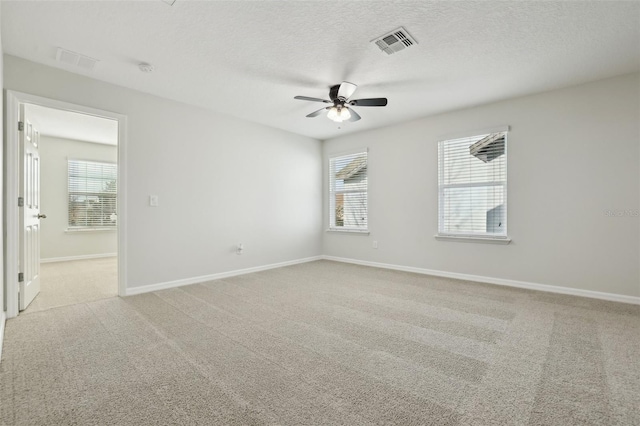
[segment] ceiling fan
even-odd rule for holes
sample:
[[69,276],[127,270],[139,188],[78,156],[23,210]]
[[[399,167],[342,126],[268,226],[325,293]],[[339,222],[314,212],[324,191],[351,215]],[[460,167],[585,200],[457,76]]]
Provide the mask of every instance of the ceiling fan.
[[331,87],[329,93],[330,100],[303,96],[295,96],[294,99],[326,103],[333,105],[324,107],[307,115],[308,118],[317,117],[326,111],[329,119],[339,123],[345,121],[349,121],[354,122],[360,120],[361,116],[353,110],[353,106],[387,106],[387,98],[376,98],[349,100],[357,88],[357,85],[345,81],[340,84]]

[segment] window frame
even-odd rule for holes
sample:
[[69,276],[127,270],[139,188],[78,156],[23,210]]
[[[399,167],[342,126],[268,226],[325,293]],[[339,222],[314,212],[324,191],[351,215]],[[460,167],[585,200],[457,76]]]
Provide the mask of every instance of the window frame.
[[[438,176],[437,174],[438,188],[438,215],[437,232],[434,237],[438,240],[449,241],[474,242],[483,242],[495,244],[509,244],[511,240],[508,233],[508,180],[508,144],[510,126],[503,126],[505,127],[494,128],[447,136],[439,138],[437,146]],[[462,188],[487,187],[489,186],[499,186],[503,187],[504,204],[504,218],[505,228],[504,234],[459,232],[461,233],[443,231],[445,214],[444,209],[444,193],[447,188]],[[462,139],[479,137],[479,139],[494,133],[505,133],[504,138],[504,154],[505,158],[504,165],[504,173],[505,179],[501,183],[493,181],[461,183],[451,184],[443,184],[445,171],[444,156],[442,150],[443,145],[447,142]]]
[[[71,203],[70,178],[71,180],[70,167],[72,162],[79,163],[88,163],[115,166],[115,172],[116,192],[112,195],[115,202],[115,214],[118,215],[118,189],[119,177],[118,164],[119,163],[99,160],[92,160],[73,158],[67,158],[67,171],[66,175],[67,183],[67,195],[66,199],[67,213],[67,217],[66,221],[67,225],[65,232],[81,232],[104,231],[115,231],[118,227],[118,222],[117,218],[113,225],[73,225],[70,223],[71,209]],[[89,195],[108,194],[112,194],[107,192],[87,192],[85,194]],[[77,193],[81,195],[82,191]]]
[[[352,150],[339,152],[328,155],[329,191],[328,189],[329,205],[328,232],[338,232],[362,234],[369,234],[369,148],[361,148]],[[360,190],[352,190],[336,191],[334,174],[332,172],[332,162],[343,157],[353,156],[359,154],[365,154],[366,158],[366,188],[364,191]],[[348,193],[362,193],[363,191],[365,195],[366,226],[362,227],[356,227],[350,226],[348,227],[335,225],[335,196],[339,193],[343,194]]]

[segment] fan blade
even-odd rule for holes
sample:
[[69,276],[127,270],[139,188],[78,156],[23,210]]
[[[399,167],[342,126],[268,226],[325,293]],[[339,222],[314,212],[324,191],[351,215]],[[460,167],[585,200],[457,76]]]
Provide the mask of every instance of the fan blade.
[[339,98],[348,99],[352,96],[355,91],[357,87],[358,86],[354,84],[349,82],[343,81],[340,86],[338,90],[338,94],[337,95]]
[[371,98],[369,99],[365,99],[353,100],[349,102],[350,105],[359,106],[386,106],[387,104],[387,98]]
[[357,121],[361,119],[361,116],[357,113],[351,108],[349,108],[349,113],[350,111],[351,116],[348,121],[350,122],[354,122]]
[[294,99],[301,100],[311,101],[318,102],[328,103],[332,103],[331,101],[317,98],[302,96],[295,96]]
[[305,117],[313,118],[311,117],[315,117],[326,111],[327,108],[322,108],[309,114]]

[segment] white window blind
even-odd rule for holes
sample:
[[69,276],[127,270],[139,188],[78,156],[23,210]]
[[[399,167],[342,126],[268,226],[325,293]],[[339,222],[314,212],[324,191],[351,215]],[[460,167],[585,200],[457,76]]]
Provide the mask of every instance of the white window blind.
[[117,223],[117,164],[76,160],[68,160],[68,228],[106,228],[115,227]]
[[498,238],[507,238],[507,131],[463,138],[441,141],[438,146],[439,166],[439,235]]
[[329,158],[330,194],[330,221],[329,228],[335,230],[366,231],[368,227],[367,208],[367,192],[368,188],[367,177],[367,151]]

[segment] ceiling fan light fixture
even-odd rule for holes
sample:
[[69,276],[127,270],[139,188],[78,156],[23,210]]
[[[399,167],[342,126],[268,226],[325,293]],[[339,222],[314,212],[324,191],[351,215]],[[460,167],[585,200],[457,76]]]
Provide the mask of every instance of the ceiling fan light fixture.
[[355,84],[344,81],[341,84],[330,87],[329,94],[330,100],[305,96],[295,96],[294,99],[328,104],[332,105],[324,107],[306,115],[307,119],[320,116],[326,111],[326,117],[337,123],[341,123],[345,121],[354,122],[358,121],[362,118],[356,111],[351,109],[350,106],[379,107],[383,107],[387,105],[387,98],[371,98],[350,100],[350,99],[357,87]]
[[341,122],[340,115],[338,111],[337,107],[334,106],[330,108],[327,114],[327,116],[330,120],[338,122]]
[[327,117],[333,121],[340,123],[351,118],[351,114],[347,107],[340,107],[332,106],[327,113]]

